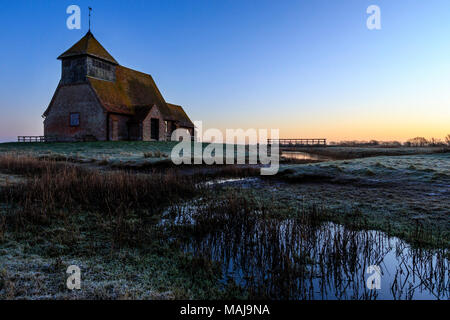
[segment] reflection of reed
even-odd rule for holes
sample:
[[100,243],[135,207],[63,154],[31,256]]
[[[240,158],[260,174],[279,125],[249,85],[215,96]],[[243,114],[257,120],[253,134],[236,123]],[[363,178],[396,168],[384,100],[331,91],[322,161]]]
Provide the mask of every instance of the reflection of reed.
[[[391,295],[382,298],[404,299],[413,298],[416,291],[427,292],[431,298],[448,298],[450,290],[448,280],[448,262],[445,250],[439,250],[433,253],[427,250],[412,249],[397,239],[389,239],[384,233],[373,231],[356,231],[330,223],[319,223],[317,209],[307,210],[300,218],[282,220],[273,218],[277,213],[259,206],[255,201],[234,196],[219,202],[207,201],[201,205],[174,209],[177,223],[192,225],[192,235],[186,243],[184,249],[193,253],[222,263],[225,281],[232,279],[247,290],[251,298],[290,299],[375,299],[380,297],[377,290],[366,289],[366,268],[370,265],[379,265],[382,271],[383,279],[388,269],[394,267],[394,273],[391,288]],[[396,258],[387,265],[385,259],[389,254]]]
[[[391,289],[393,298],[399,299],[404,295],[409,298],[413,298],[415,290],[426,290],[433,297],[437,299],[448,298],[450,288],[448,269],[448,259],[445,258],[447,252],[442,249],[434,254],[427,250],[419,249],[412,249],[408,247],[402,242],[398,242],[396,248],[396,255],[400,268],[397,269]],[[408,281],[411,277],[413,281]]]

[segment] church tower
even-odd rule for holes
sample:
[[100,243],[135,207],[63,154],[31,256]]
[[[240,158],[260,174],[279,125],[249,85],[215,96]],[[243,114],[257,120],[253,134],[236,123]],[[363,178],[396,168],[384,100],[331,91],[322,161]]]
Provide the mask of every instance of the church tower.
[[61,85],[76,84],[87,82],[87,77],[91,77],[96,79],[114,82],[116,81],[116,67],[118,63],[103,47],[95,38],[89,30],[85,36],[69,49],[57,58],[62,61],[62,66]]

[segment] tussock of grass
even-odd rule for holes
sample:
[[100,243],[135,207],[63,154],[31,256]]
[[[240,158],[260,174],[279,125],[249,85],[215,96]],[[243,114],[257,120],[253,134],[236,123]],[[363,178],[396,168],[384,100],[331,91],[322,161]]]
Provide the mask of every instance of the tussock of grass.
[[158,150],[151,152],[144,152],[144,158],[169,158],[169,154],[162,152]]

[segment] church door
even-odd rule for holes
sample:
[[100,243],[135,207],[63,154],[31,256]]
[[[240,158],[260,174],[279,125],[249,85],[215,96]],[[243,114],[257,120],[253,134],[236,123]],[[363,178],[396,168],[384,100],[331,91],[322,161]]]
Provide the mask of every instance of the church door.
[[151,139],[154,140],[159,140],[159,119],[152,118],[151,121]]
[[112,139],[113,141],[117,141],[119,136],[118,133],[118,122],[117,120],[113,120],[112,125]]

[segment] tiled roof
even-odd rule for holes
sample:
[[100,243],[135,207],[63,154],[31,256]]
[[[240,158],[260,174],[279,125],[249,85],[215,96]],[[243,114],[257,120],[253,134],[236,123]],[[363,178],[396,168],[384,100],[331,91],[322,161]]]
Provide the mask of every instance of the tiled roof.
[[100,80],[95,78],[88,77],[88,80],[98,97],[103,106],[107,111],[121,114],[134,115],[134,121],[144,120],[151,108],[156,105],[165,120],[169,120],[178,121],[181,126],[190,127],[195,127],[186,114],[181,106],[166,103],[155,83],[151,76],[122,66],[116,66],[116,82]]
[[68,58],[69,57],[83,55],[88,55],[96,57],[113,63],[118,65],[118,63],[104,48],[95,38],[91,32],[89,31],[85,36],[69,49],[59,56],[58,59]]
[[194,128],[194,125],[184,110],[181,106],[168,103],[167,104],[175,120],[179,122],[179,125],[183,127]]
[[[116,81],[114,82],[88,77],[88,80],[98,97],[103,106],[107,111],[133,115],[135,112],[135,107],[140,107],[144,106],[151,107],[156,104],[160,108],[162,113],[168,108],[163,98],[151,76],[122,66],[116,66]],[[167,116],[171,114],[168,111],[163,115]]]

